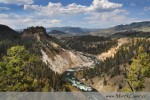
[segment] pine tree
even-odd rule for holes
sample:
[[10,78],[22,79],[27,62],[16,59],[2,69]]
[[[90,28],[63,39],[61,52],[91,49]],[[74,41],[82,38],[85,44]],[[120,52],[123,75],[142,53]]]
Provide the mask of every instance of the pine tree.
[[34,82],[33,78],[28,74],[30,73],[27,73],[31,64],[32,65],[33,61],[34,62],[36,57],[33,56],[29,54],[29,52],[22,46],[13,46],[15,47],[11,47],[7,52],[7,55],[3,57],[3,61],[1,62],[0,63],[0,91],[34,91],[35,86],[32,85],[35,85]]
[[142,90],[144,87],[144,79],[145,77],[149,77],[150,75],[150,59],[149,55],[145,52],[144,53],[144,48],[140,46],[139,48],[137,57],[133,59],[130,67],[128,70],[127,75],[127,82],[129,86],[128,88],[127,86],[125,90],[128,91],[134,91],[134,92],[138,91],[142,91]]

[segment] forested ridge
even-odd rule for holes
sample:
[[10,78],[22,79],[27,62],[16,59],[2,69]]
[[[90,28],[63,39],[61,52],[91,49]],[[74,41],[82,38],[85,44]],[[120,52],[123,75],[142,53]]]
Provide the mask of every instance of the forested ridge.
[[112,38],[116,38],[121,37],[119,38],[127,37],[130,38],[128,37],[132,38],[139,37],[143,38],[141,37],[148,38],[150,37],[150,32],[134,31],[125,31],[123,32],[118,32],[110,36]]
[[110,75],[112,76],[120,74],[119,68],[120,69],[119,65],[129,63],[127,64],[131,64],[132,60],[132,58],[137,56],[138,53],[137,52],[139,47],[142,46],[147,53],[150,54],[150,41],[146,39],[132,39],[132,43],[129,43],[121,46],[119,50],[115,55],[114,57],[106,58],[106,60],[104,61],[99,61],[101,62],[97,64],[95,68],[89,69],[85,70],[87,71],[82,71],[84,72],[84,76],[87,76],[85,77],[89,76],[89,78],[95,76],[102,76],[104,74]]
[[[42,47],[41,43],[39,43],[36,39],[31,36],[30,38],[22,36],[22,33],[18,33],[14,31],[10,30],[9,29],[9,33],[7,33],[8,28],[4,29],[6,28],[2,29],[7,31],[0,32],[0,91],[46,91],[60,91],[61,81],[61,75],[59,75],[51,70],[46,64],[42,62],[41,57],[41,51],[40,51]],[[31,27],[30,30],[32,30]]]
[[[135,90],[130,90],[132,89],[128,86],[125,88],[123,88],[123,91],[139,91],[143,90],[143,88],[144,80],[147,76],[149,79],[150,71],[150,43],[149,39],[139,38],[132,38],[132,40],[131,42],[121,46],[117,53],[116,53],[114,57],[106,58],[106,60],[104,61],[100,61],[99,64],[98,62],[94,68],[87,69],[80,72],[86,80],[91,79],[98,76],[99,77],[103,77],[105,80],[104,84],[106,81],[105,76],[109,76],[112,77],[120,75],[124,75],[125,76],[124,80],[125,79],[129,80],[126,82],[130,82],[132,85],[134,89]],[[140,65],[139,71],[142,71],[139,73],[140,77],[140,79],[135,79],[138,81],[134,81],[136,73],[138,72],[138,67],[137,65],[141,64],[136,62],[140,60],[142,64],[143,65]],[[141,47],[143,51],[139,52],[139,48]],[[145,55],[145,58],[141,58],[143,57],[142,55]],[[123,69],[120,67],[123,66]],[[144,71],[142,70],[147,70],[145,71],[143,72]],[[138,84],[137,82],[138,82],[140,83]],[[141,56],[139,57],[140,54]],[[134,72],[133,70],[134,68]],[[141,80],[142,78],[143,80]],[[143,53],[145,54],[142,54]]]
[[85,36],[77,36],[65,38],[63,40],[65,41],[64,44],[71,49],[86,53],[97,55],[95,54],[99,54],[106,51],[113,46],[117,45],[117,40],[112,40],[112,39],[108,37],[104,37],[94,36],[87,35]]

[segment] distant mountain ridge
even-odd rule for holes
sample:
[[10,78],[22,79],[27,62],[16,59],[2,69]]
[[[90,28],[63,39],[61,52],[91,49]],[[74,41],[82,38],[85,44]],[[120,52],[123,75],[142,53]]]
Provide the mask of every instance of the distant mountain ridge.
[[113,27],[117,30],[133,30],[135,28],[146,27],[150,27],[150,21],[147,21],[143,22],[134,22],[130,24],[124,25],[120,25]]
[[[93,29],[95,28],[91,29],[87,28],[75,27],[56,27],[46,28],[46,32],[49,34],[61,35],[61,34],[65,35],[66,34],[70,34],[71,36],[74,35],[72,36],[77,35],[88,35],[103,36],[108,36],[121,32],[127,32],[125,31],[131,32],[129,31],[134,32],[132,31],[141,32],[150,32],[150,21],[145,21],[141,22],[134,22],[130,24],[120,25],[119,25],[112,27],[104,29],[95,29],[97,28]],[[15,30],[18,32],[24,31],[21,29],[17,29],[19,30]]]
[[50,32],[47,33],[50,34],[68,34],[62,31],[57,30],[53,30]]
[[110,28],[104,29],[99,29],[99,30],[95,32],[91,32],[90,34],[92,35],[107,36],[120,32],[131,31],[139,31],[146,32],[150,32],[150,21],[145,21],[141,22],[134,22],[130,24],[122,25],[118,25]]
[[45,30],[49,33],[54,30],[60,31],[65,33],[72,34],[84,34],[97,30],[95,29],[82,28],[78,27],[51,27],[53,28],[48,28]]

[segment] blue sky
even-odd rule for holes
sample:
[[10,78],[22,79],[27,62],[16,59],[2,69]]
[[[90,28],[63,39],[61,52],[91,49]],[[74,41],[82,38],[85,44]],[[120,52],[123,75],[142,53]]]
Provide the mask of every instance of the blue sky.
[[105,28],[110,27],[121,24],[127,24],[132,22],[143,21],[150,21],[150,0],[0,0],[0,24],[4,24],[16,29],[26,28],[27,27],[34,26],[55,27],[59,27],[70,26],[75,27],[94,28]]

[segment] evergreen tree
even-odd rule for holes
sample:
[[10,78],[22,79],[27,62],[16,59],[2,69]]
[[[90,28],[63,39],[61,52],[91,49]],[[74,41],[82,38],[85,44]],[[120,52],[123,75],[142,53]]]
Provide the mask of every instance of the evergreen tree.
[[129,86],[130,87],[127,87],[123,90],[128,91],[141,91],[144,87],[144,79],[145,77],[149,77],[150,75],[150,71],[149,73],[150,69],[150,60],[149,56],[145,51],[144,53],[144,49],[143,47],[139,47],[138,54],[136,58],[134,58],[129,69],[128,68],[127,77],[127,82]]
[[30,68],[28,67],[31,67],[32,63],[36,60],[36,57],[32,55],[30,55],[28,51],[22,46],[13,46],[15,47],[11,47],[7,52],[7,55],[3,57],[3,61],[1,62],[0,63],[0,91],[33,91],[35,87],[35,80],[33,80],[31,76],[30,76],[28,72]]

